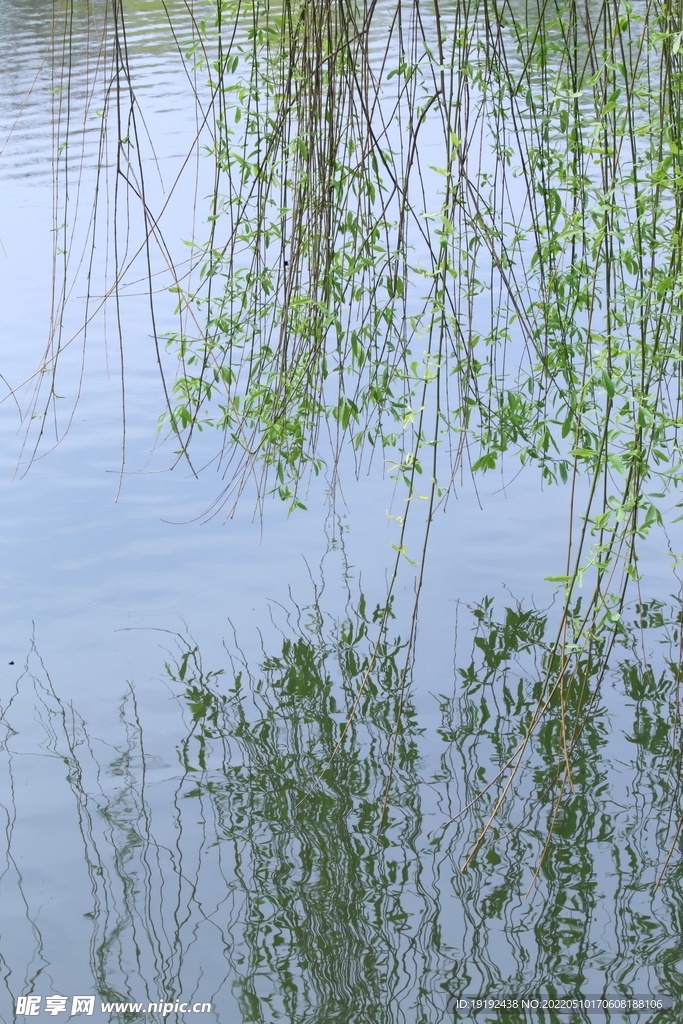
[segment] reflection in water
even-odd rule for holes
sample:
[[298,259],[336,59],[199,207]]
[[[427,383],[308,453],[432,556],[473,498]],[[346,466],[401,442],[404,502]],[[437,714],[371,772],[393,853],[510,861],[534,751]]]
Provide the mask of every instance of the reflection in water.
[[[97,741],[77,710],[61,701],[36,653],[3,708],[5,841],[1,895],[4,920],[14,923],[0,944],[8,1020],[11,1000],[24,993],[63,990],[60,906],[49,907],[54,862],[83,925],[69,921],[71,975],[106,1002],[210,1001],[215,1009],[207,1020],[437,1022],[452,1017],[454,996],[556,993],[682,993],[676,936],[680,929],[681,871],[676,845],[681,817],[678,700],[679,620],[658,603],[641,606],[613,656],[609,714],[596,700],[576,741],[571,783],[556,802],[558,731],[569,726],[571,700],[549,710],[524,774],[519,774],[483,842],[462,870],[497,798],[490,782],[509,761],[526,731],[547,666],[546,614],[514,605],[499,615],[490,600],[460,616],[454,693],[437,696],[440,725],[411,685],[404,692],[403,643],[385,638],[372,659],[379,609],[369,610],[361,597],[338,623],[327,619],[318,603],[286,616],[277,642],[252,658],[233,640],[224,667],[207,669],[196,646],[179,636],[167,664],[167,682],[178,705],[173,753],[165,749],[150,706],[129,686],[119,706],[116,736]],[[62,825],[36,848],[19,838],[37,827],[49,828],[52,805]],[[464,657],[462,635],[473,625],[471,650]],[[477,1020],[499,1020],[497,1013],[482,1012]],[[142,1012],[126,1019],[156,1019]],[[506,1020],[527,1020],[520,1010]]]

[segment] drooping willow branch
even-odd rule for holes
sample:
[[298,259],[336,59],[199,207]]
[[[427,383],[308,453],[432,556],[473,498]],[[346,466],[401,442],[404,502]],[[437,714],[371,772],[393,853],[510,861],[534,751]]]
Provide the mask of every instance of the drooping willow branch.
[[[141,138],[122,8],[113,0],[109,122],[116,110],[117,188],[133,189],[143,212],[142,251],[151,282],[155,244],[169,263],[179,329],[154,339],[164,381],[171,355],[178,372],[167,385],[162,427],[189,457],[198,430],[215,429],[225,487],[212,510],[231,509],[249,487],[259,496],[275,492],[293,509],[303,505],[309,476],[327,469],[333,483],[379,457],[406,488],[394,576],[406,554],[406,521],[423,506],[427,525],[463,474],[537,472],[547,485],[567,485],[569,536],[566,564],[548,578],[566,588],[564,606],[534,729],[558,692],[569,708],[574,687],[586,687],[586,659],[606,660],[611,644],[601,639],[606,628],[617,634],[628,585],[639,580],[638,544],[654,527],[669,521],[683,475],[680,456],[682,329],[682,41],[679,11],[667,3],[544,1],[522,6],[499,0],[473,0],[450,7],[409,3],[217,0],[204,21],[192,9],[194,38],[188,58],[195,74],[206,76],[210,100],[201,110],[215,172],[205,242],[193,243],[190,278],[176,271],[145,196],[143,163],[131,173],[130,138]],[[594,698],[580,699],[581,714],[561,729],[557,786],[571,785],[571,753]],[[51,407],[62,342],[47,353],[36,402]],[[116,250],[114,301],[131,253]],[[57,306],[62,311],[70,292],[63,287]],[[121,121],[124,79],[128,119]]]

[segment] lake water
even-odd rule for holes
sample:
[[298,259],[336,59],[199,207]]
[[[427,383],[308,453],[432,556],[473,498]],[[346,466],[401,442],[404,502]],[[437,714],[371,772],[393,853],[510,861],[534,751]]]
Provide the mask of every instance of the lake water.
[[[18,405],[10,396],[0,406],[2,487],[0,675],[2,719],[0,803],[0,1021],[15,1021],[19,998],[41,996],[38,1017],[59,1021],[88,1015],[72,997],[95,996],[94,1017],[104,1020],[306,1022],[353,1024],[599,1019],[582,1010],[472,1008],[463,997],[519,1000],[554,996],[672,998],[678,1009],[607,1015],[612,1020],[678,1021],[683,993],[681,949],[680,785],[675,758],[677,607],[664,539],[643,553],[654,607],[632,616],[634,642],[614,649],[611,672],[577,745],[574,784],[558,811],[549,795],[555,770],[552,716],[495,829],[466,871],[461,870],[491,807],[474,799],[512,756],[535,701],[552,632],[552,590],[542,577],[563,569],[567,496],[526,474],[509,485],[463,486],[434,525],[413,661],[404,663],[413,578],[408,570],[397,588],[395,630],[373,655],[377,620],[396,541],[394,485],[379,472],[348,483],[332,510],[323,480],[312,486],[307,511],[288,517],[280,502],[242,503],[232,517],[203,515],[222,489],[221,476],[210,467],[196,477],[157,443],[155,428],[163,401],[144,285],[125,288],[120,311],[126,363],[126,463],[121,471],[121,399],[117,326],[108,313],[89,327],[80,399],[66,434],[82,353],[83,286],[80,278],[65,324],[64,414],[31,465]],[[69,58],[51,40],[54,5],[40,0],[0,0],[0,373],[27,415],[31,377],[43,358],[50,321],[53,256],[53,110],[68,69],[78,117],[69,212],[92,202],[99,140],[98,11],[73,3]],[[149,191],[174,259],[182,259],[184,239],[202,236],[201,197],[209,191],[210,170],[184,159],[198,127],[194,90],[203,87],[179,56],[166,11],[183,41],[193,35],[186,6],[141,1],[127,5],[129,56],[158,171]],[[363,679],[357,716],[337,755],[331,756]],[[173,312],[161,292],[158,301],[161,330]],[[87,243],[74,212],[74,254]]]

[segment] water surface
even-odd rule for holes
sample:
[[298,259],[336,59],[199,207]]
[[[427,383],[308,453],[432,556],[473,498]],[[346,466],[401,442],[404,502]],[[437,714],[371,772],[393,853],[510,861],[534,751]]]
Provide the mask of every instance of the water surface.
[[[577,746],[574,791],[552,800],[558,715],[552,712],[499,820],[466,871],[461,871],[495,802],[495,778],[514,751],[537,696],[552,633],[552,590],[542,578],[561,568],[567,529],[564,492],[543,490],[532,476],[462,489],[435,523],[414,657],[406,659],[406,615],[414,594],[412,576],[400,578],[395,615],[373,659],[391,553],[398,500],[381,472],[348,484],[331,510],[323,478],[311,487],[308,512],[289,517],[277,502],[240,505],[234,517],[202,515],[222,488],[221,475],[176,464],[153,432],[163,404],[144,284],[126,288],[121,308],[126,350],[126,463],[121,487],[121,401],[117,324],[101,316],[89,326],[82,391],[70,429],[50,451],[29,467],[17,405],[9,398],[0,407],[3,446],[1,691],[2,723],[1,1020],[12,1021],[19,996],[96,994],[99,1019],[161,1019],[151,1002],[211,1002],[203,1021],[433,1022],[455,1019],[460,996],[681,994],[678,746],[676,660],[678,619],[661,545],[645,556],[657,606],[629,612],[631,625]],[[0,2],[1,373],[13,389],[35,372],[45,347],[52,301],[54,110],[67,73],[71,83],[75,179],[69,201],[88,207],[100,160],[99,9],[74,4],[70,54],[50,46],[53,4]],[[211,174],[183,160],[199,128],[195,92],[202,83],[180,56],[167,19],[189,41],[194,30],[186,7],[141,2],[127,5],[129,58],[151,144],[144,151],[153,203],[176,259],[185,240],[202,235],[201,201]],[[457,1020],[540,1019],[536,1014],[461,1011]],[[69,308],[74,337],[86,299],[80,291]],[[143,1003],[143,1011],[101,1011],[101,1003]],[[77,336],[64,367],[78,367],[84,347]],[[172,306],[159,295],[160,327],[172,324]],[[361,685],[353,725],[332,757]],[[559,1016],[542,1010],[540,1020],[587,1020],[582,1012]],[[73,408],[73,377],[65,375],[65,403]],[[668,1012],[640,1014],[640,1020],[675,1020]],[[75,217],[74,252],[86,249]],[[171,1010],[165,1020],[197,1019]],[[17,392],[25,413],[30,388]]]

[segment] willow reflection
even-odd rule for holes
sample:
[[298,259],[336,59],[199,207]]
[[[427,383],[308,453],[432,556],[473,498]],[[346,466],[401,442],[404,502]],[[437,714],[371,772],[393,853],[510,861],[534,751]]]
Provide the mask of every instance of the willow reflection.
[[[546,613],[513,605],[499,617],[490,601],[470,611],[474,634],[457,656],[453,694],[438,697],[442,723],[435,732],[417,679],[403,686],[404,646],[386,637],[373,660],[373,623],[383,610],[370,611],[360,597],[339,622],[326,618],[318,603],[287,615],[278,640],[247,656],[234,641],[223,666],[206,668],[199,648],[181,636],[165,667],[178,708],[174,761],[147,723],[154,709],[130,686],[119,706],[118,738],[99,742],[76,711],[61,700],[41,665],[30,666],[3,712],[7,821],[22,819],[27,766],[47,756],[43,786],[67,785],[75,813],[63,829],[78,828],[84,861],[74,868],[89,889],[89,973],[103,1002],[211,999],[217,1020],[313,1022],[369,1020],[382,1023],[443,1021],[461,994],[682,992],[674,935],[680,924],[681,874],[674,847],[681,814],[677,717],[679,621],[660,605],[640,606],[609,666],[610,713],[596,699],[576,744],[572,783],[557,804],[558,730],[572,703],[558,701],[541,730],[526,774],[520,775],[493,828],[463,872],[463,865],[496,797],[487,787],[526,731],[550,657]],[[36,885],[23,888],[28,926],[18,946],[1,945],[11,992],[23,986],[28,962],[55,968],[59,922],[43,912],[40,933],[29,930],[42,900]],[[5,831],[7,864],[22,862],[12,826]],[[661,644],[657,659],[643,660],[643,636]],[[368,670],[366,685],[339,751],[335,751]],[[7,904],[11,873],[4,873],[0,898]],[[673,851],[659,887],[655,887],[669,850]],[[477,1021],[498,1020],[485,1011]]]

